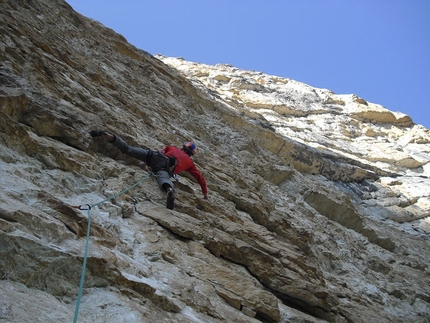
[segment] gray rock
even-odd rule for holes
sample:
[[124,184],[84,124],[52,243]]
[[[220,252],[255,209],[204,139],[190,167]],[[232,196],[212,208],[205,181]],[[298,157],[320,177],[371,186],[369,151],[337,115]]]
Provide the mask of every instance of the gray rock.
[[[288,79],[251,71],[244,71],[227,64],[210,66],[173,58],[152,55],[128,43],[121,35],[73,11],[64,0],[23,2],[5,0],[0,8],[0,171],[0,320],[15,322],[55,322],[72,321],[76,306],[89,221],[91,225],[83,294],[79,304],[79,322],[415,322],[429,321],[429,280],[430,132],[403,115],[353,95],[341,95]],[[175,210],[165,209],[165,193],[159,190],[154,179],[133,158],[127,157],[102,138],[90,138],[88,131],[101,128],[122,136],[130,144],[153,149],[195,140],[199,153],[193,158],[209,184],[209,200],[202,199],[200,188],[192,178],[182,173],[175,189]],[[146,177],[138,186],[123,192]]]

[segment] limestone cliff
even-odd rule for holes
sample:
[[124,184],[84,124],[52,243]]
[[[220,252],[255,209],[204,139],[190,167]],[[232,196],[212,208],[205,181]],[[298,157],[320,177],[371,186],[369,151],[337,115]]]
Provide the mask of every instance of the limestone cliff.
[[[430,321],[430,270],[428,265],[430,224],[430,131],[414,123],[407,115],[389,110],[353,95],[341,95],[292,80],[224,65],[209,66],[180,59],[152,55],[129,44],[123,36],[75,12],[62,0],[0,1],[0,116],[0,255],[0,322],[72,322],[75,313],[89,218],[91,231],[83,294],[79,303],[78,322],[426,322]],[[88,136],[88,130],[99,128],[117,133],[131,144],[155,150],[193,140],[199,148],[194,160],[208,182],[209,200],[202,199],[199,184],[183,173],[175,187],[177,197],[174,211],[165,208],[165,194],[157,188],[155,179],[106,141]],[[88,212],[74,206],[100,203]],[[143,179],[136,187],[118,194]]]

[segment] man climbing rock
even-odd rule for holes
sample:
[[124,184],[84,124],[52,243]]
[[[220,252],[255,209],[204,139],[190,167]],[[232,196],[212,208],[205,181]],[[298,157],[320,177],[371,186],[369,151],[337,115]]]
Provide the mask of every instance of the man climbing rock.
[[179,173],[185,171],[191,174],[197,181],[200,185],[204,198],[208,199],[208,191],[205,179],[195,165],[191,158],[196,152],[196,145],[192,142],[185,142],[181,150],[174,146],[167,146],[160,151],[155,151],[138,147],[129,146],[122,138],[117,135],[109,133],[104,130],[92,130],[89,134],[93,137],[104,137],[111,143],[117,147],[121,152],[144,162],[155,173],[159,187],[167,193],[167,199],[166,206],[169,210],[174,208],[174,193],[173,184],[170,178]]

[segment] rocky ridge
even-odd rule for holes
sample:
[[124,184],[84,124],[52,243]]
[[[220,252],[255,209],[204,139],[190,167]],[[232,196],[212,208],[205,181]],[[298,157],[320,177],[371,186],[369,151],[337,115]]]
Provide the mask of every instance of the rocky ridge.
[[[414,123],[409,116],[399,112],[393,112],[379,105],[364,100],[355,95],[340,95],[326,89],[319,89],[290,79],[269,75],[254,71],[245,71],[226,64],[220,64],[213,66],[186,61],[181,58],[166,57],[159,55],[157,57],[180,72],[197,86],[213,94],[215,100],[219,100],[238,111],[244,117],[251,122],[279,134],[286,143],[279,144],[275,139],[272,146],[264,142],[264,147],[285,160],[284,162],[305,173],[320,174],[335,181],[340,180],[344,182],[361,182],[367,179],[377,179],[377,185],[382,185],[394,194],[401,195],[407,200],[403,204],[402,212],[405,217],[396,219],[403,222],[427,217],[429,209],[430,141],[429,130],[422,126]],[[387,201],[378,200],[382,205],[387,206]],[[424,228],[427,222],[421,220]],[[306,155],[303,161],[300,154]]]
[[73,206],[99,203],[148,176],[137,164],[100,139],[92,139],[87,132],[95,128],[105,128],[144,148],[160,149],[167,144],[179,145],[193,139],[200,149],[195,161],[207,180],[210,192],[209,200],[202,200],[198,185],[184,173],[176,185],[177,199],[175,211],[165,209],[165,195],[157,189],[154,178],[146,178],[135,188],[90,209],[91,233],[83,296],[80,303],[79,322],[423,322],[429,321],[429,184],[430,132],[403,114],[393,112],[353,95],[339,95],[292,80],[238,69],[228,65],[210,66],[162,56],[153,56],[129,44],[125,38],[97,22],[79,15],[63,0],[1,1],[0,72],[0,182],[0,236],[1,244],[0,319],[9,322],[72,322],[77,298],[89,213]]

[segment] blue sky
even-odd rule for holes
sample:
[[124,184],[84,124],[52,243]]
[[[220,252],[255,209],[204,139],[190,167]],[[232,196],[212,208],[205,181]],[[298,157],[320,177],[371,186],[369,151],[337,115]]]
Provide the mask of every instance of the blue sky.
[[430,0],[424,0],[186,0],[68,0],[69,4],[78,12],[99,22],[121,34],[133,45],[154,55],[159,54],[211,65],[219,63],[230,64],[240,68],[293,79],[315,87],[328,89],[338,94],[354,94],[370,102],[377,103],[393,111],[399,111],[411,116],[415,123],[421,124],[430,130]]

